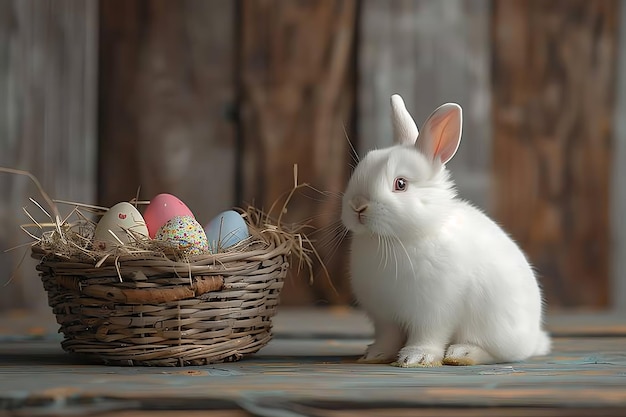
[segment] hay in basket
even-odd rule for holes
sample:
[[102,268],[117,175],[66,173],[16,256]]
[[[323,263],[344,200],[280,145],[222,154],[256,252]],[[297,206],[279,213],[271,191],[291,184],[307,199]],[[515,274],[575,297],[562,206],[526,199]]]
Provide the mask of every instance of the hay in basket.
[[52,214],[35,201],[30,199],[51,220],[46,223],[39,222],[25,209],[33,223],[21,226],[35,241],[32,246],[32,256],[40,261],[37,267],[54,314],[65,337],[62,343],[63,350],[113,365],[181,366],[235,361],[258,350],[268,343],[281,289],[288,270],[290,257],[294,255],[311,270],[312,256],[316,252],[302,231],[303,225],[287,227],[281,223],[281,217],[294,191],[301,186],[297,182],[297,169],[294,168],[294,189],[288,194],[277,221],[252,206],[242,213],[249,228],[251,237],[222,253],[190,256],[157,240],[138,239],[104,253],[93,248],[91,241],[96,224],[83,212],[103,212],[100,208],[75,203],[70,215],[62,219],[56,205],[62,202],[49,199],[32,174],[16,172],[27,175],[37,184]]

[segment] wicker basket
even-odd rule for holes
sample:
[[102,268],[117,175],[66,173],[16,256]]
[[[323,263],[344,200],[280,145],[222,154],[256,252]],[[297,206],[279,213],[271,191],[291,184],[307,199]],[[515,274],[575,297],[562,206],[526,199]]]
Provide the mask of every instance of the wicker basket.
[[41,241],[33,246],[32,256],[40,260],[38,267],[49,302],[65,337],[62,344],[64,350],[116,365],[180,366],[205,364],[239,360],[244,355],[256,352],[271,339],[272,317],[275,313],[288,266],[288,258],[294,246],[294,237],[275,228],[249,224],[253,240],[243,248],[212,255],[200,255],[183,260],[174,255],[161,252],[115,253],[99,261],[78,251],[69,257],[48,248]]

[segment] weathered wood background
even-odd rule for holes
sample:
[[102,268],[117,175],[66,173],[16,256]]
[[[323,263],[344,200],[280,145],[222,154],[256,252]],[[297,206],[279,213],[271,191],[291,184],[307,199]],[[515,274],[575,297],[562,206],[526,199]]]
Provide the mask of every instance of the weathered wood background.
[[495,3],[493,28],[494,34],[493,114],[494,137],[493,156],[496,203],[495,214],[525,248],[540,274],[547,294],[558,294],[559,303],[565,306],[585,305],[598,307],[607,305],[609,295],[610,233],[609,197],[612,147],[618,12],[618,1],[563,1],[551,2],[515,0]]
[[449,164],[450,171],[454,172],[461,196],[486,209],[490,208],[489,181],[491,158],[490,152],[491,132],[490,108],[491,80],[490,75],[491,45],[489,29],[490,21],[490,2],[486,0],[462,1],[388,1],[366,0],[363,6],[359,31],[360,36],[358,64],[358,137],[360,154],[376,147],[392,145],[389,99],[392,94],[400,92],[419,126],[438,105],[447,102],[458,102],[464,109],[463,141],[459,152]]
[[[0,0],[0,166],[18,168],[30,171],[38,177],[49,194],[56,198],[74,201],[94,202],[96,191],[96,128],[97,20],[97,1],[53,0]],[[0,309],[23,307],[35,309],[47,309],[46,297],[34,268],[36,264],[27,257],[19,269],[18,267],[26,249],[22,248],[7,254],[0,253]],[[0,173],[0,252],[31,240],[17,227],[28,220],[22,212],[22,207],[27,205],[29,196],[42,201],[37,190],[28,179]],[[37,208],[30,204],[30,212],[36,212]],[[9,284],[5,285],[14,273],[15,277]]]
[[99,2],[99,35],[98,132],[99,138],[98,201],[108,206],[132,198],[141,186],[140,196],[146,200],[161,192],[173,193],[191,207],[199,220],[206,223],[223,209],[235,203],[236,147],[235,123],[229,117],[236,105],[234,2],[148,0],[144,1],[106,0]]
[[626,24],[621,22],[626,22],[626,7],[621,5],[619,17],[620,21],[619,30],[617,71],[615,92],[616,96],[614,124],[615,130],[613,137],[614,150],[612,156],[611,195],[611,215],[610,219],[611,237],[610,243],[612,260],[611,265],[611,305],[621,311],[626,311],[626,252],[626,162],[626,117],[622,117],[626,112],[626,77],[622,74],[626,74]]
[[[346,134],[360,153],[390,144],[389,95],[401,92],[418,124],[442,101],[457,101],[465,108],[464,142],[450,166],[462,195],[488,211],[521,243],[538,269],[550,307],[593,307],[626,306],[626,301],[609,297],[626,288],[623,263],[626,237],[619,210],[626,206],[619,180],[623,173],[625,129],[621,123],[625,97],[623,72],[626,50],[618,0],[560,1],[453,0],[438,2],[423,0],[337,0],[297,2],[286,0],[247,0],[242,2],[141,0],[39,1],[0,0],[0,165],[27,169],[36,174],[53,197],[109,205],[132,198],[141,186],[141,197],[148,199],[159,192],[171,192],[187,202],[202,223],[231,206],[252,203],[266,209],[293,184],[293,164],[299,164],[299,180],[331,193],[325,196],[310,193],[293,200],[287,219],[310,222],[321,231],[314,235],[331,274],[332,286],[318,268],[313,286],[304,275],[289,277],[282,299],[285,304],[346,304],[351,302],[344,245],[336,246],[332,236],[338,220],[339,196],[349,176],[352,159]],[[20,209],[37,191],[24,179],[0,174],[0,249],[27,241],[16,226],[25,221]],[[44,295],[31,263],[26,265],[0,293],[0,309],[18,307],[45,308]],[[0,256],[0,285],[10,278],[22,255],[19,251]]]
[[[297,164],[299,181],[313,184],[319,190],[340,191],[349,176],[350,150],[343,133],[353,136],[351,123],[354,104],[354,67],[353,58],[356,17],[356,0],[309,2],[267,1],[241,2],[241,13],[239,61],[241,146],[242,200],[268,210],[274,202],[293,187],[292,165]],[[351,298],[345,275],[343,252],[331,257],[331,245],[318,245],[320,253],[330,271],[337,291],[333,290],[328,278],[319,271],[314,278],[314,285],[310,286],[305,275],[288,277],[282,299],[289,303],[349,303]],[[301,222],[311,220],[311,225],[321,229],[332,227],[339,211],[339,199],[307,193],[310,198],[300,197],[290,201],[286,221]],[[321,232],[313,236],[325,241]]]

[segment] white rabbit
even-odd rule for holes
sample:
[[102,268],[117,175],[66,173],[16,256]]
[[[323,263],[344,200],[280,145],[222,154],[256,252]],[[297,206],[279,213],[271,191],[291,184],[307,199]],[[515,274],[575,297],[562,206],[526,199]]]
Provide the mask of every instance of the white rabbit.
[[417,141],[418,131],[399,94],[391,98],[395,145],[387,148],[370,151],[358,164],[348,184],[342,203],[342,222],[352,234],[350,259],[352,286],[357,300],[374,323],[375,339],[360,361],[371,363],[391,363],[401,367],[486,364],[523,360],[531,356],[547,354],[550,350],[550,338],[542,328],[542,297],[533,271],[521,250],[505,232],[481,211],[456,196],[454,186],[445,165],[455,154],[461,140],[462,112],[460,105],[448,103],[436,109],[427,119]]

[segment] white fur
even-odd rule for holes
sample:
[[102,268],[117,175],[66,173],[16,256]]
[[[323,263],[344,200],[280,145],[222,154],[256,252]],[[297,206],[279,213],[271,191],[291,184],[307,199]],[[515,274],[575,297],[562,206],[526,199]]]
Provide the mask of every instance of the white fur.
[[392,117],[392,124],[396,140],[402,143],[414,144],[418,136],[418,129],[410,114],[406,108],[403,100],[400,95],[395,94],[391,97]]
[[[366,362],[395,362],[400,366],[433,366],[443,363],[459,365],[519,361],[534,355],[548,354],[551,342],[542,328],[542,302],[540,290],[531,267],[520,249],[504,231],[483,213],[469,204],[457,198],[448,172],[441,163],[424,155],[413,145],[400,144],[384,149],[371,151],[357,166],[345,192],[342,210],[342,222],[352,233],[350,262],[353,291],[359,303],[373,321],[375,329],[375,341],[368,349],[362,360]],[[409,186],[405,192],[393,192],[393,184],[396,177],[408,178]],[[355,210],[366,205],[367,209],[361,213],[361,222]]]

